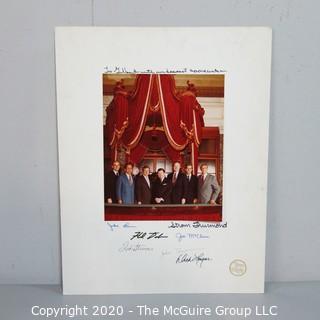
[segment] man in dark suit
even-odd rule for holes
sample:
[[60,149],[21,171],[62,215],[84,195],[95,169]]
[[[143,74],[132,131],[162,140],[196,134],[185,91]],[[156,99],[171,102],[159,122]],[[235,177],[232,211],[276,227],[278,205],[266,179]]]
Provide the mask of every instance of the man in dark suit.
[[117,203],[116,190],[116,186],[117,180],[119,176],[120,165],[119,161],[114,161],[112,165],[112,170],[108,172],[107,173],[105,177],[105,196],[106,202],[110,204],[113,203]]
[[153,202],[157,204],[170,204],[172,188],[171,181],[167,178],[165,176],[165,171],[163,168],[159,168],[157,172],[158,177],[155,182],[153,188]]
[[187,182],[186,175],[180,171],[181,167],[181,166],[179,162],[175,162],[173,165],[173,171],[172,173],[168,175],[168,179],[170,180],[172,184],[171,203],[174,204],[185,204],[186,202],[187,190]]
[[150,169],[147,165],[142,168],[142,174],[137,176],[136,179],[135,183],[136,199],[138,204],[150,204],[152,201],[152,186],[151,181],[149,177]]
[[193,173],[193,169],[192,165],[188,164],[189,165],[186,165],[185,169],[187,181],[187,188],[186,203],[188,204],[192,204],[197,203],[198,189],[198,178]]

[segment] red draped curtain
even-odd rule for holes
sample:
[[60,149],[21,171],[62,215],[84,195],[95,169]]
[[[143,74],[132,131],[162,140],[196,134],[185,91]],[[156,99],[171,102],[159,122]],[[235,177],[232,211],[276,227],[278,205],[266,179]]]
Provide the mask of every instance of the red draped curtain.
[[199,145],[201,141],[201,129],[204,125],[203,114],[204,116],[204,110],[198,102],[194,93],[188,90],[181,95],[180,104],[180,126],[183,130],[186,136],[197,145]]
[[180,126],[180,104],[178,96],[175,95],[175,86],[174,77],[171,75],[158,75],[157,79],[158,81],[158,86],[160,101],[160,107],[163,125],[168,140],[171,146],[176,150],[182,150],[188,145],[188,140],[186,136]]
[[[114,90],[114,98],[107,109],[107,127],[108,143],[113,150],[113,155],[116,159],[117,155],[116,150],[119,144],[125,147],[127,154],[127,158],[136,163],[140,161],[150,147],[152,142],[157,140],[150,140],[151,135],[159,137],[158,146],[173,162],[182,160],[180,153],[189,145],[191,146],[192,158],[195,172],[197,167],[196,161],[198,153],[198,148],[201,141],[201,129],[204,125],[203,118],[204,110],[197,101],[194,87],[188,83],[187,89],[181,94],[177,94],[175,84],[175,80],[173,76],[164,74],[160,75],[139,74],[136,79],[135,88],[132,93],[127,93],[121,82],[118,82]],[[160,113],[163,127],[163,132],[159,135],[157,131],[145,132],[147,118],[149,113],[153,114]]]
[[150,99],[150,93],[154,77],[153,75],[138,75],[137,78],[135,90],[128,98],[128,115],[129,121],[128,126],[125,131],[122,137],[122,141],[125,147],[129,150],[135,147],[139,142],[144,130],[147,116],[149,99]]

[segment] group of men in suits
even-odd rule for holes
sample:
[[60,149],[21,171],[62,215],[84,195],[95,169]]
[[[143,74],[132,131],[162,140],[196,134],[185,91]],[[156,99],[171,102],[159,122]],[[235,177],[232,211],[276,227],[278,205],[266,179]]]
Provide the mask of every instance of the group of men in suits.
[[202,173],[198,176],[194,175],[192,165],[186,165],[184,172],[181,169],[181,165],[178,161],[173,164],[173,172],[167,176],[163,168],[158,169],[156,174],[150,176],[150,168],[147,166],[143,166],[141,174],[133,175],[133,163],[126,164],[122,173],[120,175],[120,162],[114,161],[112,165],[112,170],[107,173],[105,180],[105,195],[107,203],[130,204],[179,204],[193,204],[197,203],[206,204],[215,204],[220,192],[220,187],[215,176],[208,173],[208,164],[201,164],[200,169]]

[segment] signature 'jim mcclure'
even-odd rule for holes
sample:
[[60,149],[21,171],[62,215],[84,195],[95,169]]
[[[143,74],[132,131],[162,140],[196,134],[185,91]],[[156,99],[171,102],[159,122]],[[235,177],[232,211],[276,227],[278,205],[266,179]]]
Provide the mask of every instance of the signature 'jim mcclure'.
[[187,253],[183,253],[178,256],[176,260],[176,264],[187,263],[194,263],[201,268],[204,262],[212,261],[212,258],[208,257],[207,258],[203,252],[198,254],[196,253],[190,255]]

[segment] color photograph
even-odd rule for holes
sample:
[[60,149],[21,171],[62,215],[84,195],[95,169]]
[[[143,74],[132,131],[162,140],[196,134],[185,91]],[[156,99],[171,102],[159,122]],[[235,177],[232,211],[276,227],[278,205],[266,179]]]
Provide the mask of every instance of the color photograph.
[[104,73],[102,78],[103,84],[104,130],[104,174],[105,220],[167,220],[222,221],[223,183],[223,140],[224,106],[224,74],[112,74]]

